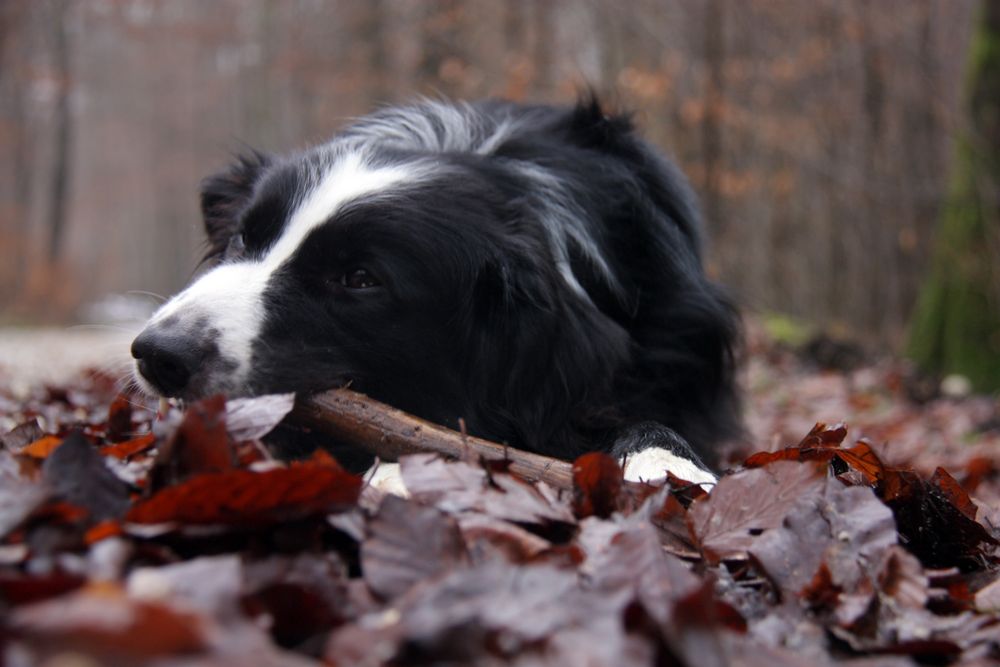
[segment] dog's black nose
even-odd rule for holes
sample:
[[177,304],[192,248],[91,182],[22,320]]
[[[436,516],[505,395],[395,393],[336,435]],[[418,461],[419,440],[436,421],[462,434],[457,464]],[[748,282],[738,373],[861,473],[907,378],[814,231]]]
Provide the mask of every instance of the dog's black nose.
[[145,329],[133,342],[131,348],[132,355],[137,361],[137,367],[141,375],[160,392],[166,396],[180,396],[187,387],[203,356],[197,345],[193,344],[189,337],[160,332],[154,329]]

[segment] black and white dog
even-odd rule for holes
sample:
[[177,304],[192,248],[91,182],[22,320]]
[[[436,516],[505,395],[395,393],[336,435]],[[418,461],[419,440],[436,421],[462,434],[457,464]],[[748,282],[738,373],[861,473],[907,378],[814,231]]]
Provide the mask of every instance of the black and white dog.
[[312,391],[346,385],[427,419],[454,427],[462,417],[473,434],[567,460],[594,449],[632,456],[632,477],[662,476],[664,465],[691,479],[697,455],[712,463],[712,446],[739,431],[732,356],[739,325],[733,307],[703,273],[698,213],[690,191],[678,170],[637,137],[627,116],[607,115],[596,101],[586,100],[573,107],[526,106],[502,102],[455,104],[433,101],[382,110],[360,119],[326,144],[283,157],[252,154],[204,182],[201,200],[212,268],[158,310],[131,346],[140,385],[159,395],[191,399],[221,392],[233,396]]

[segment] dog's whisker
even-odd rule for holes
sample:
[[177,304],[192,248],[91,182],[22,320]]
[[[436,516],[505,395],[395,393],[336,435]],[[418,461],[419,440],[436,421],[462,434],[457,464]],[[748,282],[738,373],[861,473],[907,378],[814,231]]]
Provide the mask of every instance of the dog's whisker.
[[131,295],[135,295],[148,297],[153,299],[161,303],[165,302],[170,298],[159,294],[155,292],[143,290],[130,290],[125,293]]

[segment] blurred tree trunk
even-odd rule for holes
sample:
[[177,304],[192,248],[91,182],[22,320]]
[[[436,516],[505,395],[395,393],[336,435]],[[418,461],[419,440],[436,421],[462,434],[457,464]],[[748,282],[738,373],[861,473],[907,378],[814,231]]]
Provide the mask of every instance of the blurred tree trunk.
[[438,88],[437,92],[448,97],[461,97],[461,68],[465,61],[461,48],[462,18],[465,5],[461,0],[434,0],[421,4],[424,14],[421,26],[423,53],[417,73],[421,79],[435,82]]
[[1000,263],[997,259],[1000,214],[1000,1],[986,0],[981,7],[976,30],[971,46],[967,81],[967,126],[958,141],[949,198],[945,206],[935,250],[934,266],[921,295],[911,328],[910,354],[923,369],[938,373],[959,373],[968,377],[978,391],[1000,390]]
[[66,224],[72,137],[72,123],[70,100],[72,78],[70,68],[70,48],[67,22],[68,5],[62,0],[55,0],[50,6],[50,22],[53,32],[53,52],[56,83],[55,87],[54,126],[55,140],[52,177],[49,193],[50,205],[48,218],[49,238],[49,259],[54,262],[60,258]]
[[726,236],[723,224],[726,218],[723,211],[723,201],[720,185],[723,152],[722,137],[722,107],[725,99],[724,92],[725,43],[724,39],[725,13],[724,0],[710,0],[705,10],[704,41],[704,58],[706,70],[704,109],[701,126],[701,141],[703,172],[703,204],[705,220],[716,237],[722,239]]
[[30,148],[28,115],[25,108],[27,91],[22,77],[18,76],[17,63],[22,54],[24,38],[21,32],[28,9],[24,4],[3,0],[0,4],[0,127],[6,131],[9,160],[0,166],[0,238],[2,249],[0,256],[0,312],[23,290],[28,261],[24,250],[29,232],[27,214],[30,205],[31,187],[31,176],[34,166],[34,155]]
[[535,67],[535,73],[533,88],[536,96],[542,97],[551,93],[555,80],[555,8],[554,3],[543,0],[534,4],[533,20],[535,25],[535,40],[532,59]]

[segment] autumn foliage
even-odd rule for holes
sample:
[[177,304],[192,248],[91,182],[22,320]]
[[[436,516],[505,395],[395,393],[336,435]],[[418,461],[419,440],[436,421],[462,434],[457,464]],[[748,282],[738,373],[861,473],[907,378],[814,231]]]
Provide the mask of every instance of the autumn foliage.
[[927,475],[884,463],[869,442],[850,442],[846,425],[818,425],[795,445],[751,456],[721,479],[710,493],[675,477],[662,486],[624,482],[617,462],[597,453],[576,460],[572,493],[517,478],[501,465],[417,455],[401,460],[410,499],[384,495],[322,453],[291,464],[272,460],[258,439],[289,412],[290,402],[209,399],[158,419],[148,408],[104,394],[109,388],[98,383],[38,395],[19,407],[20,425],[2,437],[0,456],[0,599],[5,650],[38,662],[55,655],[82,654],[104,664],[141,664],[164,658],[209,665],[510,664],[818,665],[850,657],[938,664],[985,664],[1000,657],[1000,586],[997,575],[997,528],[970,494],[997,486],[997,469],[982,459]]

